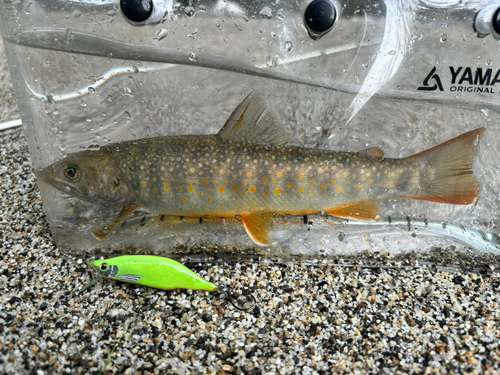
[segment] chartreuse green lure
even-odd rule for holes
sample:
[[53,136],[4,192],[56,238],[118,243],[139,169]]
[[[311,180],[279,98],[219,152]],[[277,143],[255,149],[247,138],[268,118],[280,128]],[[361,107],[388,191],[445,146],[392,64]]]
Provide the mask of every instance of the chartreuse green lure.
[[215,291],[217,290],[217,286],[205,280],[185,266],[178,262],[168,258],[158,256],[144,255],[125,255],[103,260],[95,260],[89,263],[98,273],[102,277],[166,290],[177,289],[185,289]]

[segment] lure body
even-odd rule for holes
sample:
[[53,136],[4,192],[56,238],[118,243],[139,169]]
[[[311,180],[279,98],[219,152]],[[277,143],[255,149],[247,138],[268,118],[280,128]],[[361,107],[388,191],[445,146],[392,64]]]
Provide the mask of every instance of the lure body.
[[95,260],[89,263],[102,277],[131,283],[138,284],[165,290],[178,289],[187,289],[213,291],[217,290],[217,286],[205,280],[185,266],[178,262],[168,258],[158,256],[144,255],[126,255],[102,260]]

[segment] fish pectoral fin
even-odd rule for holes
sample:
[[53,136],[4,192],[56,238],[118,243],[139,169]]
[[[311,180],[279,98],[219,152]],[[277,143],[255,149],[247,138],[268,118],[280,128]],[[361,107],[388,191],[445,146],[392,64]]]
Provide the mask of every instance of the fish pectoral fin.
[[273,217],[272,213],[268,212],[257,212],[259,213],[242,214],[240,215],[246,231],[249,236],[254,243],[259,246],[269,246],[271,241],[270,240],[270,228]]
[[233,112],[217,135],[226,140],[230,140],[245,141],[259,144],[276,145],[287,143],[291,138],[290,131],[285,127],[278,124],[274,116],[270,111],[266,111],[267,107],[262,97],[262,95],[256,92],[251,92]]
[[115,277],[118,280],[130,282],[134,282],[138,280],[144,276],[133,274],[122,274],[124,275],[119,275]]
[[142,206],[139,204],[125,204],[122,208],[116,217],[109,223],[104,224],[98,227],[91,228],[91,233],[99,240],[104,240],[107,236],[113,229],[114,227],[122,221],[130,214]]
[[331,215],[346,218],[351,218],[359,220],[363,220],[367,221],[374,220],[380,215],[379,210],[374,200],[365,201],[357,202],[341,206],[326,209],[325,212]]
[[367,148],[356,153],[360,156],[365,157],[380,157],[380,158],[384,156],[384,151],[377,147],[369,147],[371,148]]

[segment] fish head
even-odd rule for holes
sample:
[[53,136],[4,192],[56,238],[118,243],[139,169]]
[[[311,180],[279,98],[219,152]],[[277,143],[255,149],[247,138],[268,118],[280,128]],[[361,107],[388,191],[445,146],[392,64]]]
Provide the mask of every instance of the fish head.
[[130,203],[133,199],[133,190],[127,177],[108,154],[97,151],[83,151],[83,152],[72,154],[61,160],[56,162],[45,168],[38,175],[38,179],[72,196],[85,201],[107,206],[122,205],[126,203]]
[[118,266],[114,264],[108,260],[104,260],[100,259],[102,260],[96,260],[92,261],[89,263],[90,265],[100,276],[104,277],[111,278],[115,277],[118,272]]

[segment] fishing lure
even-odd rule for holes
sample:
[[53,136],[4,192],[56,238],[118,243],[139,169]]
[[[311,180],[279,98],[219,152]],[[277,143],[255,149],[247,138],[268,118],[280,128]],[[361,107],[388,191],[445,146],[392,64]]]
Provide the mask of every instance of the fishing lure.
[[102,277],[131,283],[143,285],[165,290],[178,289],[185,289],[215,291],[217,290],[217,286],[205,280],[185,266],[178,262],[168,258],[158,256],[144,255],[125,255],[107,259],[90,261],[90,264],[97,272]]

